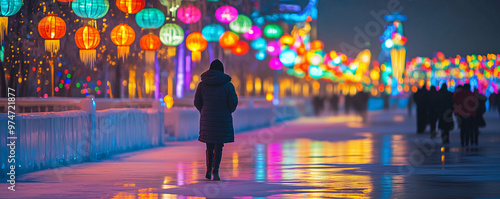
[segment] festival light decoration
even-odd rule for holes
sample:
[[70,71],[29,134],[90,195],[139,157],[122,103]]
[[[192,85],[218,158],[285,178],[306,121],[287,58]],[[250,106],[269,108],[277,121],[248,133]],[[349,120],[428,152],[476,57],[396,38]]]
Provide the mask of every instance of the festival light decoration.
[[280,55],[281,51],[281,44],[277,41],[272,41],[267,44],[267,48],[266,49],[268,54],[272,56],[276,56]]
[[151,65],[154,63],[155,57],[156,52],[155,51],[159,49],[161,45],[161,42],[159,37],[151,33],[150,34],[144,35],[140,40],[140,44],[141,48],[145,51],[145,55],[146,65]]
[[269,24],[265,26],[263,30],[264,35],[269,38],[274,39],[280,38],[283,34],[283,30],[281,26],[277,24]]
[[95,60],[96,60],[96,52],[95,48],[99,45],[100,41],[100,36],[98,30],[88,25],[84,25],[84,26],[78,29],[75,34],[75,42],[77,46],[80,50],[80,58],[83,63],[87,65],[90,65],[92,69],[93,68]]
[[186,47],[193,52],[191,57],[193,62],[194,61],[196,62],[200,61],[201,57],[201,51],[205,50],[207,46],[207,40],[203,37],[202,33],[198,32],[194,32],[190,34],[189,34],[186,39]]
[[313,50],[322,50],[324,49],[324,45],[322,41],[318,40],[315,40],[311,42],[310,45],[310,49]]
[[264,60],[265,59],[267,55],[266,52],[261,50],[262,51],[258,51],[255,55],[255,58],[260,61]]
[[93,20],[101,18],[108,12],[109,8],[109,1],[107,0],[76,0],[71,3],[71,4],[73,12],[78,16],[84,18],[92,19]]
[[252,22],[251,20],[248,16],[241,14],[239,14],[235,20],[229,23],[229,27],[233,32],[240,33],[244,33],[250,30],[252,26]]
[[209,24],[202,29],[202,33],[205,38],[208,42],[217,42],[221,36],[225,31],[223,26],[218,24]]
[[262,37],[262,30],[257,26],[251,26],[249,30],[244,33],[243,32],[243,37],[248,40],[255,40],[261,37]]
[[279,58],[275,57],[274,57],[270,59],[268,65],[269,63],[269,67],[274,70],[277,70],[282,69],[283,66]]
[[128,57],[130,47],[129,46],[134,42],[135,38],[135,32],[129,25],[125,24],[119,24],[119,25],[112,29],[110,36],[111,34],[111,39],[114,44],[117,45],[117,50],[118,58],[120,58],[124,59]]
[[142,10],[145,6],[145,0],[117,0],[116,3],[116,7],[117,5],[118,9],[125,13],[130,14],[135,14]]
[[263,38],[261,37],[257,39],[252,41],[251,43],[251,47],[256,50],[266,50],[267,46],[267,41]]
[[188,5],[181,6],[177,11],[177,17],[183,22],[187,24],[195,23],[199,21],[201,17],[201,13],[199,9],[197,7],[190,4],[186,4]]
[[239,40],[237,44],[237,45],[232,48],[231,47],[231,52],[232,50],[233,54],[238,55],[243,55],[247,53],[249,49],[249,44],[247,42]]
[[222,23],[229,23],[233,21],[238,17],[238,13],[237,9],[231,6],[227,5],[226,5],[218,8],[215,13],[215,17],[218,18],[216,19]]
[[282,45],[292,46],[295,42],[295,40],[292,36],[288,34],[284,34],[284,36],[283,34],[279,40]]
[[66,24],[63,19],[59,17],[55,14],[49,14],[49,15],[45,17],[39,22],[38,26],[38,30],[41,37],[45,39],[45,50],[52,53],[56,53],[59,49],[60,47],[60,43],[59,39],[60,39],[65,35],[66,31]]
[[60,2],[66,3],[74,1],[75,0],[57,0]]
[[23,5],[23,1],[21,0],[0,0],[0,43],[4,44],[3,43],[4,36],[7,32],[8,28],[8,17],[13,15],[17,13],[21,8]]
[[184,31],[179,25],[172,23],[166,23],[160,30],[159,35],[161,42],[169,47],[170,54],[175,55],[176,46],[180,45],[184,39]]
[[228,31],[226,31],[219,39],[219,43],[222,48],[229,49],[237,45],[239,39],[238,35],[232,32]]
[[162,11],[156,8],[145,8],[136,14],[135,19],[138,26],[144,29],[153,29],[160,28],[165,22],[165,16]]
[[287,49],[280,53],[279,58],[280,60],[284,66],[289,67],[293,66],[297,57],[297,53],[295,51],[288,49]]
[[167,7],[167,16],[173,16],[171,17],[176,18],[176,14],[178,9],[180,6],[182,2],[182,0],[159,0],[161,4]]

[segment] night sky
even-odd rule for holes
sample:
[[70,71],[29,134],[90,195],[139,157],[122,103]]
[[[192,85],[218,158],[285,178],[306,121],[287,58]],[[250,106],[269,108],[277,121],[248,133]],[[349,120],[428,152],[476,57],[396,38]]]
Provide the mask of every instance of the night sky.
[[[404,33],[408,40],[407,45],[408,51],[407,60],[419,56],[432,57],[436,52],[440,51],[444,53],[446,57],[459,55],[475,54],[500,53],[500,1],[496,0],[319,0],[318,8],[319,12],[318,21],[318,39],[325,42],[325,49],[330,50],[342,51],[342,43],[357,47],[361,46],[359,41],[355,46],[356,26],[370,38],[370,49],[372,53],[372,61],[378,58],[381,43],[378,38],[382,33],[384,29],[370,13],[371,10],[377,13],[388,9],[388,2],[401,3],[397,8],[409,19],[403,23]],[[377,36],[371,37],[366,34],[365,28],[369,24],[373,25],[370,31],[377,32],[375,24],[382,28]],[[358,40],[364,43],[364,39]]]

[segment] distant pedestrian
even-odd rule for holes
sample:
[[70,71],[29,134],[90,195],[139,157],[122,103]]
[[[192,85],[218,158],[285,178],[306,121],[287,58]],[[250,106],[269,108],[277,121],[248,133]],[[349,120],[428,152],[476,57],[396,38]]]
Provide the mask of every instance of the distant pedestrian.
[[210,180],[213,173],[213,180],[216,181],[220,180],[219,171],[224,143],[234,142],[234,133],[232,113],[235,111],[238,104],[238,98],[229,75],[224,74],[224,68],[222,62],[218,60],[214,60],[211,64],[209,69],[201,75],[201,81],[198,85],[195,95],[194,104],[197,109],[200,113],[200,124],[199,141],[206,143],[206,165],[207,167],[206,178]]
[[313,97],[312,102],[314,110],[316,116],[319,116],[321,113],[321,111],[323,108],[324,101],[323,100],[319,95]]
[[478,100],[474,93],[469,90],[471,89],[470,84],[465,84],[462,89],[455,92],[453,97],[454,109],[454,114],[458,117],[459,121],[459,125],[461,129],[460,133],[461,141],[461,146],[468,146],[473,132],[476,121],[475,117],[478,105]]
[[413,98],[414,94],[415,93],[411,92],[408,97],[407,110],[408,116],[411,117],[412,117],[412,113],[414,100]]
[[452,93],[447,89],[447,85],[443,84],[440,89],[439,92],[439,98],[438,102],[439,106],[439,118],[438,127],[441,131],[442,143],[445,144],[449,144],[450,142],[449,134],[451,130],[453,130],[454,126],[453,113],[454,108],[453,105],[453,93]]
[[435,138],[437,134],[437,129],[436,127],[440,112],[439,109],[439,98],[438,93],[435,86],[431,86],[429,93],[426,100],[428,104],[427,103],[428,109],[428,116],[430,127],[431,134],[431,138]]
[[414,95],[413,97],[417,107],[417,133],[424,133],[425,130],[428,123],[428,119],[429,115],[428,111],[429,105],[427,100],[428,100],[429,91],[427,89],[426,85],[424,84]]
[[333,94],[330,98],[329,100],[330,104],[330,108],[333,113],[336,114],[338,113],[339,105],[339,95],[335,94]]
[[486,110],[486,103],[487,99],[486,96],[483,95],[479,93],[477,87],[474,92],[474,93],[477,97],[478,101],[478,105],[476,113],[476,121],[474,126],[474,130],[471,137],[471,144],[478,146],[479,128],[483,128],[486,126],[486,122],[483,115],[485,114]]

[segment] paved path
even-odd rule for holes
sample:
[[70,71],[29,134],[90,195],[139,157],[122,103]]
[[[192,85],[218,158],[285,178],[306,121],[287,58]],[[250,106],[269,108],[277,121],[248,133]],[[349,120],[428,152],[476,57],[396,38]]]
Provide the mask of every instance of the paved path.
[[7,191],[7,183],[0,183],[0,198],[204,198],[318,198],[322,197],[337,198],[500,198],[500,120],[497,114],[487,114],[488,127],[480,133],[480,147],[464,148],[459,146],[458,130],[451,133],[451,146],[442,146],[439,139],[433,140],[429,138],[429,134],[416,135],[414,118],[409,118],[401,111],[371,113],[367,123],[363,123],[358,116],[332,116],[303,118],[293,121],[285,122],[273,127],[243,133],[236,136],[236,143],[228,144],[224,147],[221,176],[224,181],[216,182],[205,180],[204,145],[198,141],[170,142],[164,147],[117,155],[100,162],[85,163],[62,168],[40,171],[19,176],[16,193]]

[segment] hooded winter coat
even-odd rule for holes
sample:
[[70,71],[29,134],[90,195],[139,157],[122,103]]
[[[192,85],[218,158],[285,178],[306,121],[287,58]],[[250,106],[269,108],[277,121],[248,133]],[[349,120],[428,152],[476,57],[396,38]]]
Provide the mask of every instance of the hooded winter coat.
[[195,95],[194,104],[200,113],[200,131],[198,140],[205,143],[225,143],[234,142],[234,132],[232,114],[236,109],[238,103],[238,99],[233,85],[231,82],[231,77],[218,70],[208,70],[201,75],[201,81],[198,86]]

